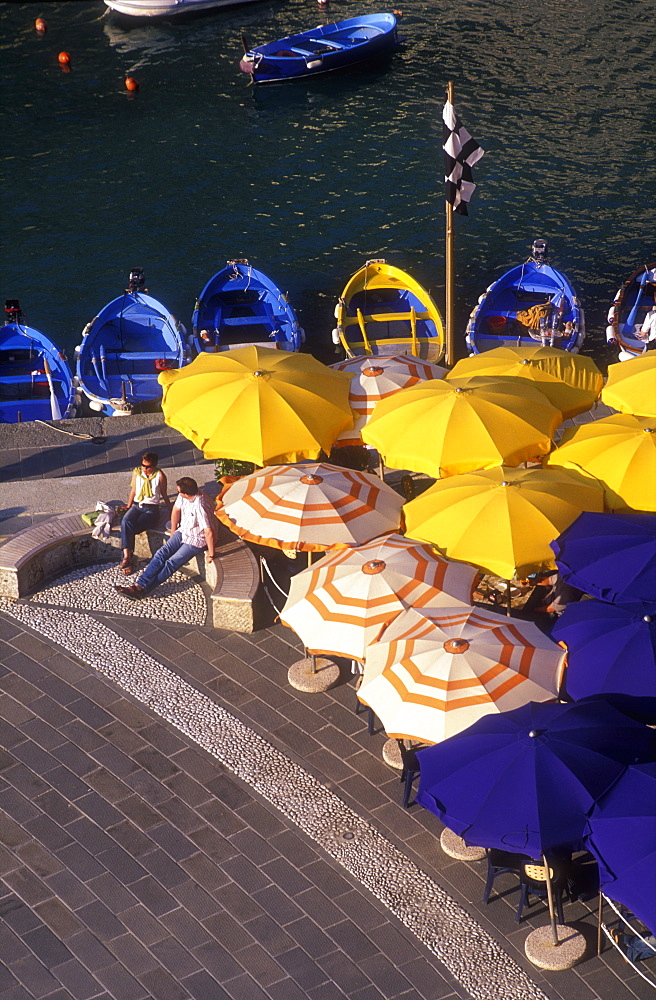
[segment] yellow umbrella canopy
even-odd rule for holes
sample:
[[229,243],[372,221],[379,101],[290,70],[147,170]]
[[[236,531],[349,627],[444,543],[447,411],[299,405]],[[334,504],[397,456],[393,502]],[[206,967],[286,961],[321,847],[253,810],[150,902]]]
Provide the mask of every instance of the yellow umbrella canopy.
[[349,389],[349,401],[355,417],[354,429],[344,431],[339,435],[338,443],[347,444],[362,444],[361,429],[369,419],[375,406],[379,401],[420,382],[443,378],[448,370],[411,355],[397,354],[396,355],[356,356],[334,364],[329,367],[339,371],[344,371],[354,374]]
[[164,389],[162,407],[166,422],[192,441],[209,458],[228,458],[250,461],[259,466],[275,463],[318,458],[321,451],[329,452],[339,432],[353,424],[348,398],[351,375],[328,368],[310,355],[252,346],[218,353],[202,353],[190,364],[180,369],[162,372],[158,378]]
[[606,495],[606,502],[610,509],[631,509],[650,512],[656,512],[656,419],[620,413],[566,431],[559,446],[548,458],[549,467],[559,466],[572,469],[580,469],[602,482]]
[[557,698],[559,678],[566,652],[541,632],[533,623],[501,616],[488,610],[461,608],[410,609],[399,614],[383,632],[379,640],[368,649],[362,683],[358,693],[359,700],[373,709],[389,737],[437,743],[462,731],[485,715],[512,710],[533,701],[547,701]]
[[525,461],[538,460],[550,451],[554,433],[562,418],[560,412],[530,382],[507,378],[478,377],[465,380],[431,380],[404,390],[377,404],[371,418],[362,431],[363,440],[378,449],[389,467],[417,471],[436,477],[453,476],[477,469],[495,467],[502,463],[512,466]]
[[570,418],[589,409],[598,398],[603,386],[603,376],[593,359],[554,348],[536,344],[502,346],[458,361],[447,376],[448,380],[477,376],[514,377],[526,379],[534,383],[556,408],[560,410],[565,418]]
[[384,626],[407,607],[470,606],[478,574],[470,568],[445,559],[428,546],[392,532],[360,546],[327,554],[315,564],[292,578],[289,596],[279,619],[295,631],[311,654],[325,653],[363,660],[368,646],[376,640]]
[[249,541],[278,548],[317,551],[357,545],[384,533],[398,530],[403,499],[395,490],[376,476],[323,463],[305,463],[294,465],[277,465],[241,478],[222,492],[216,514],[232,531]]
[[601,395],[603,402],[619,411],[647,417],[656,417],[656,352],[648,352],[643,355],[627,361],[611,365],[608,369],[608,378]]
[[555,568],[554,554],[549,545],[583,510],[601,512],[604,507],[603,487],[593,479],[573,470],[541,469],[522,470],[504,467],[492,469],[440,480],[420,496],[404,506],[407,535],[433,545],[447,557],[475,565],[506,580]]

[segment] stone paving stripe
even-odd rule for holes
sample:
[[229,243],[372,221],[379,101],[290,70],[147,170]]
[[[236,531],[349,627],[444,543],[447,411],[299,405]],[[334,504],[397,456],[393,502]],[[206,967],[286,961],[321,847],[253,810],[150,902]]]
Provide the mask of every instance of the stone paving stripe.
[[[475,1000],[499,1000],[499,996],[512,996],[514,1000],[545,1000],[545,995],[497,942],[466,912],[441,887],[328,788],[212,700],[106,626],[85,615],[59,610],[54,613],[35,606],[0,599],[0,610],[65,649],[112,680],[156,714],[174,726],[247,783],[318,844],[352,876],[386,905],[435,955]],[[200,781],[211,781],[211,770],[199,753],[185,750],[176,755],[176,763]],[[152,875],[129,887],[147,892],[151,903],[165,908],[177,902],[160,887],[157,903]],[[254,644],[232,635],[233,651],[252,650]],[[199,988],[199,975],[186,978],[184,985]],[[357,752],[359,746],[335,730],[340,741],[348,740]],[[211,1000],[211,992],[205,992],[200,1000]],[[307,981],[306,988],[320,984]],[[298,975],[306,975],[299,964]],[[112,872],[121,881],[119,870]]]

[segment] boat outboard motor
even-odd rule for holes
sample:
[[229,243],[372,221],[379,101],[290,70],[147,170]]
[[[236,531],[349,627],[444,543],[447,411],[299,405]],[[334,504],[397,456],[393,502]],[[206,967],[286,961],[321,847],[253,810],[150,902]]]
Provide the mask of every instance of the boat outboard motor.
[[548,258],[549,248],[546,240],[542,239],[534,239],[531,248],[531,259],[537,263],[546,263]]
[[21,309],[19,299],[5,299],[5,324],[14,323],[20,323],[23,314]]
[[129,278],[129,282],[127,291],[131,293],[142,292],[146,292],[144,271],[139,268],[135,268],[130,271]]

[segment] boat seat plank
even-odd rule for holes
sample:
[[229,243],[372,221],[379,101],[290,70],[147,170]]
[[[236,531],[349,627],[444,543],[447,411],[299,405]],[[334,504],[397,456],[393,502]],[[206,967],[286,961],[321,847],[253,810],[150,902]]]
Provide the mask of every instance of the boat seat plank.
[[319,45],[326,45],[335,50],[338,51],[348,46],[348,42],[339,41],[331,37],[327,38],[314,39],[308,39],[308,44]]
[[226,326],[244,326],[261,325],[266,322],[267,318],[265,315],[259,315],[255,316],[236,317],[221,317],[221,325]]
[[156,352],[106,352],[104,357],[108,360],[132,361],[141,360],[155,360],[157,359],[178,360],[178,352],[162,351]]
[[[392,322],[400,320],[411,321],[411,313],[392,312],[390,313],[378,313],[364,316],[364,323],[375,322]],[[431,318],[427,310],[422,312],[415,312],[415,318],[418,319],[426,320]],[[348,317],[345,321],[345,325],[358,324],[358,317]]]

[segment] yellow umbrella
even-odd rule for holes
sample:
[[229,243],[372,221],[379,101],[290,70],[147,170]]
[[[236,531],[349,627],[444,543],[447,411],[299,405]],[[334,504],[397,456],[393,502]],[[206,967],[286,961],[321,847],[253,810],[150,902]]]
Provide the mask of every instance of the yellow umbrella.
[[562,418],[560,412],[529,382],[516,379],[479,377],[461,381],[431,380],[403,390],[377,404],[369,421],[362,429],[362,439],[378,449],[388,467],[422,472],[437,478],[456,475],[477,469],[495,467],[502,463],[513,466],[525,461],[538,460],[550,451],[553,435]]
[[446,378],[449,380],[474,376],[499,376],[523,378],[533,382],[555,407],[560,410],[565,418],[570,418],[589,409],[598,398],[603,386],[603,376],[593,359],[554,348],[537,344],[502,346],[458,361]]
[[385,629],[378,641],[368,648],[361,687],[358,692],[359,700],[374,710],[389,737],[436,743],[460,732],[484,716],[514,709],[533,701],[556,700],[565,651],[541,632],[533,623],[499,616],[493,612],[470,607],[403,610]]
[[556,567],[550,544],[583,511],[602,512],[604,505],[603,489],[595,480],[576,471],[549,469],[522,470],[499,467],[438,481],[419,497],[404,506],[407,536],[432,544],[448,558],[472,564],[507,580]]
[[355,421],[353,429],[342,432],[338,440],[338,444],[362,444],[361,428],[368,421],[375,406],[379,401],[422,381],[442,378],[448,373],[446,369],[410,355],[399,354],[393,355],[379,355],[372,358],[372,355],[352,357],[329,366],[336,370],[349,372],[354,375],[349,388],[349,401],[355,417]]
[[166,423],[186,436],[209,458],[226,458],[250,461],[258,465],[318,458],[321,451],[328,452],[339,432],[353,424],[348,399],[351,374],[333,371],[308,354],[293,353],[253,346],[218,353],[201,353],[189,366],[160,373],[159,380],[164,387],[162,406]]
[[600,481],[605,488],[607,505],[613,510],[631,508],[639,511],[656,512],[656,419],[620,413],[566,431],[559,446],[549,457],[549,465],[583,470]]
[[643,355],[627,361],[611,365],[608,369],[608,379],[601,395],[603,402],[619,411],[649,417],[656,417],[656,352],[648,352]]

